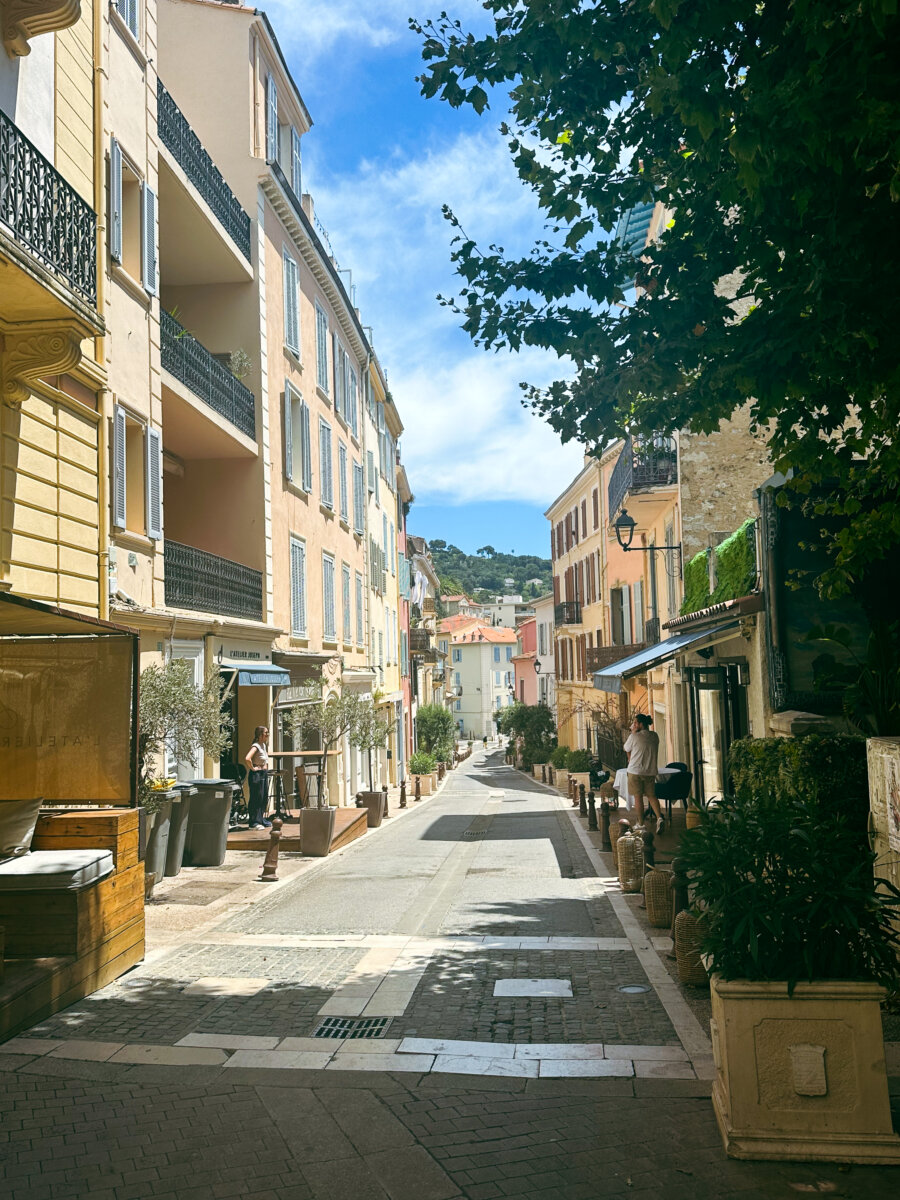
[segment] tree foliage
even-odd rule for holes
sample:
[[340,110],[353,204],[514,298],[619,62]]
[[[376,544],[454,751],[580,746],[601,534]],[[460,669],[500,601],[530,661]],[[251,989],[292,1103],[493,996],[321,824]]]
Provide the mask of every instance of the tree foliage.
[[498,722],[498,730],[518,743],[525,766],[529,768],[536,762],[547,762],[556,744],[556,728],[551,710],[545,705],[527,705],[518,701],[501,712]]
[[[900,242],[900,105],[896,104],[900,27],[895,0],[812,0],[787,5],[744,0],[596,0],[484,0],[495,28],[478,38],[447,18],[412,26],[423,38],[422,93],[483,112],[493,91],[509,95],[510,113],[503,129],[518,175],[532,190],[548,221],[547,235],[524,256],[510,256],[499,246],[478,247],[448,209],[455,232],[452,257],[463,284],[454,303],[471,338],[485,347],[549,347],[575,364],[575,377],[526,396],[563,436],[596,447],[627,431],[714,430],[739,407],[749,403],[755,425],[769,434],[776,469],[792,473],[793,501],[846,518],[822,582],[836,592],[849,587],[900,541],[900,508],[893,502],[900,477],[900,346],[895,278]],[[640,260],[612,233],[621,214],[657,201],[666,207],[668,227]]]
[[[291,709],[289,722],[292,736],[301,745],[311,733],[319,739],[322,753],[319,761],[317,794],[319,808],[324,806],[327,754],[337,746],[345,736],[349,736],[350,744],[368,750],[384,744],[389,730],[387,723],[379,721],[372,698],[346,691],[339,696],[322,697],[311,702],[296,705]],[[381,741],[376,740],[380,734],[384,734]]]
[[431,541],[429,547],[435,569],[439,576],[443,595],[466,593],[476,599],[477,592],[493,596],[508,593],[509,589],[504,581],[509,578],[513,579],[516,593],[525,595],[529,580],[537,579],[541,580],[541,591],[549,591],[552,586],[552,570],[550,560],[530,555],[517,555],[500,552],[490,546],[483,547],[474,555],[467,554],[455,545],[440,541]]
[[435,755],[440,761],[451,761],[455,737],[455,724],[450,711],[442,704],[419,705],[416,717],[416,728],[419,749]]

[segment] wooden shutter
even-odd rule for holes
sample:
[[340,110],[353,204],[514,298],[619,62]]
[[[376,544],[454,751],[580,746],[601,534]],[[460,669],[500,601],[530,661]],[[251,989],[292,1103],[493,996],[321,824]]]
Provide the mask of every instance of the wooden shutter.
[[374,492],[376,487],[376,471],[373,451],[369,450],[367,452],[368,482],[368,492]]
[[570,548],[572,543],[572,518],[571,513],[567,513],[565,521],[565,548],[567,552]]
[[266,80],[266,157],[269,162],[277,162],[278,158],[278,101],[276,84],[273,76],[269,73]]
[[122,260],[122,153],[117,140],[113,137],[110,144],[109,206],[110,210],[109,249],[111,259],[120,264]]
[[308,406],[304,401],[301,406],[301,441],[302,463],[302,487],[307,492],[312,492],[312,478],[313,480],[310,417],[310,411]]
[[146,291],[153,296],[158,295],[158,267],[156,243],[156,219],[157,201],[155,192],[144,182],[142,189],[142,257],[143,283]]
[[598,598],[598,590],[596,568],[596,558],[592,554],[589,561],[590,565],[591,590],[594,603]]
[[587,508],[587,502],[586,499],[581,502],[581,511],[582,519],[581,523],[582,527],[582,536],[586,538],[588,531]]
[[358,382],[356,372],[351,369],[350,376],[350,394],[348,398],[349,416],[349,421],[352,433],[358,437]]
[[127,512],[126,501],[126,417],[124,411],[116,405],[113,415],[113,478],[112,501],[112,523],[115,528],[126,529]]
[[291,598],[291,627],[294,634],[304,635],[307,631],[306,616],[305,581],[306,568],[305,559],[305,544],[298,539],[292,537],[290,542]]
[[293,440],[292,417],[292,390],[290,384],[286,381],[283,397],[284,456],[284,464],[285,476],[288,481],[293,480]]
[[553,590],[554,604],[557,605],[560,603],[560,577],[554,574],[553,581]]
[[145,474],[146,496],[146,531],[149,538],[156,540],[162,538],[162,439],[160,430],[148,427],[145,436]]
[[573,522],[572,520],[573,528],[573,539],[575,544],[577,544],[579,539],[578,506],[573,509]]
[[599,528],[599,489],[595,488],[592,494],[593,516],[593,527],[595,531]]

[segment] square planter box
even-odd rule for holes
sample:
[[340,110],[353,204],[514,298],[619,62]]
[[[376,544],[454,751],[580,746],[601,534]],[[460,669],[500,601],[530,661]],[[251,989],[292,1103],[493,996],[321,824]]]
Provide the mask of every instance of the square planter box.
[[893,1131],[889,1106],[880,1005],[885,990],[872,982],[826,981],[798,985],[790,998],[784,982],[725,981],[714,975],[711,985],[712,1007],[711,1030],[716,1075],[712,1101],[727,1154],[733,1158],[900,1164],[900,1138]]
[[564,769],[560,769],[554,768],[554,786],[564,794],[568,794],[568,783],[569,773]]
[[569,780],[574,779],[577,785],[584,785],[586,795],[590,790],[590,772],[577,772],[569,774]]
[[540,782],[542,778],[542,769],[546,767],[547,764],[534,763],[532,767],[532,771],[533,777]]
[[433,790],[433,777],[431,773],[424,775],[411,775],[410,794],[415,796],[415,785],[417,778],[420,782],[420,795],[422,797],[431,795]]

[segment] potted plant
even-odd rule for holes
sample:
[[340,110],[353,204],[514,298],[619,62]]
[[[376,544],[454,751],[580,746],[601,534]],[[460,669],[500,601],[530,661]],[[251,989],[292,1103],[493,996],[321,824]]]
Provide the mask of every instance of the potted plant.
[[549,761],[553,769],[553,781],[556,787],[564,792],[567,790],[568,774],[566,767],[569,753],[569,747],[558,745],[550,754]]
[[591,761],[589,752],[584,749],[575,749],[568,752],[565,764],[568,776],[575,779],[577,785],[584,785],[586,793],[590,790],[590,769]]
[[312,735],[318,739],[320,751],[317,774],[317,799],[315,808],[300,809],[300,840],[303,855],[324,856],[329,853],[334,831],[336,808],[328,804],[327,763],[329,755],[347,735],[352,745],[356,745],[358,736],[367,729],[372,730],[373,700],[355,693],[325,694],[325,677],[309,686],[308,692],[319,697],[291,708],[289,723],[296,744],[304,744]]
[[873,877],[874,858],[858,825],[834,804],[835,797],[762,795],[724,798],[715,808],[702,812],[700,826],[685,834],[680,853],[691,880],[694,908],[703,918],[702,951],[712,976],[712,1038],[715,1073],[713,1103],[727,1153],[736,1158],[823,1160],[870,1163],[900,1163],[900,1141],[891,1126],[879,1004],[887,987],[897,986],[900,936],[896,922],[900,894],[891,884]]
[[431,795],[433,790],[433,773],[436,769],[436,762],[432,754],[419,750],[411,756],[409,762],[412,788],[414,792],[417,778],[420,784],[420,794],[424,796]]
[[[177,779],[163,774],[165,752],[171,759],[196,767],[202,752],[217,760],[231,744],[231,721],[221,710],[221,680],[218,670],[211,670],[203,686],[194,684],[193,664],[182,658],[151,665],[141,673],[140,688],[138,748],[138,802],[147,812],[147,843],[145,857],[146,893],[148,897],[163,874],[174,793],[171,789]],[[179,802],[190,803],[186,797]]]
[[386,744],[390,733],[390,722],[379,717],[373,703],[361,712],[352,740],[356,748],[367,753],[369,789],[357,792],[357,805],[367,808],[367,827],[375,828],[381,825],[384,815],[384,793],[375,787],[372,758],[372,751],[383,748]]

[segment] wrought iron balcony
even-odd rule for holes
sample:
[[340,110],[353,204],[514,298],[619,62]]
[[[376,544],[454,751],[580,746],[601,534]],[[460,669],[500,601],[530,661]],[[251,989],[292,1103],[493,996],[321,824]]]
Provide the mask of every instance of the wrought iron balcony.
[[616,644],[586,649],[586,669],[589,674],[603,670],[610,665],[620,661],[645,648],[646,642],[639,642],[626,645]]
[[409,638],[409,647],[411,653],[421,653],[431,648],[431,642],[432,634],[430,630],[424,627],[420,626],[415,628],[410,629]]
[[659,643],[661,639],[661,625],[659,617],[647,619],[644,624],[644,642],[648,645],[653,645]]
[[580,625],[582,622],[582,607],[580,602],[564,602],[554,606],[554,621],[557,626],[572,625]]
[[673,438],[655,434],[648,442],[642,443],[628,437],[613,470],[608,487],[608,509],[610,522],[614,520],[628,494],[633,491],[653,487],[670,485],[677,482],[677,448]]
[[7,227],[15,240],[20,243],[41,263],[92,305],[96,305],[96,214],[7,116],[0,110],[0,225]]
[[166,540],[164,554],[165,578],[165,598],[167,606],[221,615],[262,621],[263,614],[263,578],[261,572],[202,550]]
[[187,388],[243,433],[255,440],[255,399],[253,393],[226,368],[169,313],[162,309],[160,315],[161,337],[161,361],[163,368],[180,380]]
[[160,139],[165,147],[171,152],[189,179],[212,210],[223,227],[247,259],[251,259],[250,219],[162,82],[158,78],[158,127]]

